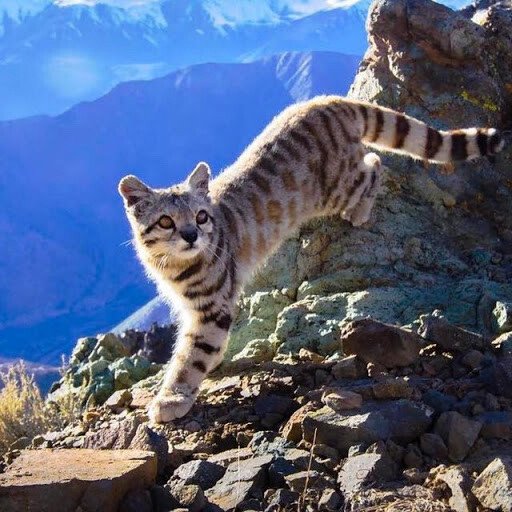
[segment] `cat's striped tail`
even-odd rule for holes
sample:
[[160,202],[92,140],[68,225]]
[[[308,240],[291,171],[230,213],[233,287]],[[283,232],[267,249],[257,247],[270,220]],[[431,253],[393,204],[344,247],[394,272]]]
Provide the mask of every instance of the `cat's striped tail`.
[[368,103],[357,103],[357,108],[362,125],[361,130],[363,142],[367,144],[393,152],[406,154],[416,158],[439,163],[445,163],[469,160],[483,156],[494,155],[504,148],[504,139],[496,128],[471,128],[448,131],[437,130],[416,119],[389,109]]

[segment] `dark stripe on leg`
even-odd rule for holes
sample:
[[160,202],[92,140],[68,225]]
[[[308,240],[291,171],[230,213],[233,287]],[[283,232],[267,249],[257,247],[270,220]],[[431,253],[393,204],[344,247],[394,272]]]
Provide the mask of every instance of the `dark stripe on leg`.
[[197,360],[192,363],[192,366],[199,371],[203,373],[207,373],[207,368],[204,362]]
[[296,160],[299,160],[301,157],[300,153],[294,148],[292,144],[285,139],[283,138],[279,138],[276,143],[277,145],[282,147],[286,152]]
[[319,115],[323,123],[323,125],[329,137],[331,144],[335,151],[337,153],[339,149],[339,145],[332,128],[331,120],[329,116],[323,111],[319,111]]
[[410,124],[406,117],[402,114],[397,114],[396,116],[395,133],[395,137],[393,143],[393,147],[399,149],[403,147],[406,138],[410,130]]
[[204,342],[195,342],[194,347],[204,352],[209,355],[220,352],[220,348],[219,347],[215,347],[208,343]]
[[436,130],[430,127],[427,127],[427,138],[425,150],[425,155],[428,160],[433,159],[438,152],[442,144],[443,140],[442,135]]

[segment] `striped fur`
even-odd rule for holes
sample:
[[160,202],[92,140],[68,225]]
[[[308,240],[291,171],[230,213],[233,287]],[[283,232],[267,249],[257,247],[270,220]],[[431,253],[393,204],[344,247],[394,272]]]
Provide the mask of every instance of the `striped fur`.
[[474,128],[448,132],[438,131],[408,116],[383,108],[334,96],[325,96],[291,106],[276,117],[231,166],[212,181],[207,164],[200,163],[184,183],[165,189],[152,189],[133,176],[124,177],[119,186],[134,236],[134,245],[147,273],[156,283],[160,291],[178,311],[181,323],[177,343],[160,392],[148,411],[153,422],[165,422],[184,415],[191,408],[203,378],[222,361],[237,299],[243,284],[280,243],[304,222],[314,217],[336,214],[358,226],[368,220],[379,189],[382,163],[376,153],[365,153],[365,144],[435,162],[466,160],[498,152],[504,144],[496,130]]

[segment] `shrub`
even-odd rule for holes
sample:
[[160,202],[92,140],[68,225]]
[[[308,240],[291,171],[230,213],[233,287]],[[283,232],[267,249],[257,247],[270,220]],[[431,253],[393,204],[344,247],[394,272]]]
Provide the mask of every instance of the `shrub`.
[[0,455],[6,452],[11,444],[21,437],[27,437],[31,439],[39,434],[62,427],[70,419],[72,406],[65,404],[64,411],[60,411],[58,405],[45,403],[32,375],[28,374],[26,366],[21,362],[12,366],[5,372],[0,372],[0,383],[3,387],[0,391]]

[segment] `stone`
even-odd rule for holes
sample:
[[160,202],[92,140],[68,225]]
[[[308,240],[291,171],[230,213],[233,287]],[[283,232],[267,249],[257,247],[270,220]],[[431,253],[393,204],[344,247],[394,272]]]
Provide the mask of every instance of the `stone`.
[[292,491],[302,494],[308,489],[317,489],[322,490],[330,487],[334,484],[317,470],[306,470],[289,474],[284,477],[287,484]]
[[248,364],[258,364],[263,362],[272,360],[275,354],[275,348],[269,343],[267,339],[255,339],[248,342],[241,351],[235,354],[232,358],[233,362]]
[[319,506],[320,510],[335,511],[339,511],[343,503],[343,499],[334,489],[328,489],[323,492],[319,502]]
[[449,411],[454,409],[457,399],[454,397],[438,391],[436,390],[430,389],[422,395],[422,400],[423,402],[434,409],[437,414]]
[[129,405],[132,399],[132,395],[130,391],[126,389],[122,389],[124,390],[119,390],[115,392],[108,398],[104,404],[107,407],[111,409],[118,409]]
[[439,435],[432,433],[424,433],[420,438],[420,446],[422,451],[429,456],[436,460],[441,461],[445,460],[448,456],[448,450],[443,440]]
[[477,350],[472,349],[462,357],[461,362],[462,364],[471,369],[476,369],[481,367],[484,357],[483,353]]
[[254,406],[255,411],[258,416],[263,416],[269,413],[277,414],[284,416],[290,413],[294,406],[294,401],[292,398],[284,396],[271,394],[267,396],[259,396],[256,400]]
[[123,512],[153,512],[153,505],[151,495],[148,490],[132,490],[127,493],[121,502],[119,509]]
[[154,453],[135,450],[62,450],[41,449],[23,452],[4,473],[0,475],[0,509],[4,512],[25,512],[30,509],[40,512],[75,512],[79,507],[84,512],[91,512],[99,510],[106,512],[117,512],[121,501],[129,491],[144,490],[154,484],[157,471],[157,462]]
[[345,410],[356,409],[360,408],[362,406],[363,400],[362,396],[360,394],[340,389],[340,390],[334,392],[330,392],[322,397],[322,402],[334,411],[340,412]]
[[318,408],[313,402],[309,402],[292,414],[283,428],[282,433],[283,437],[288,440],[297,443],[301,440],[303,436],[302,427],[302,423],[304,418],[312,411]]
[[146,424],[141,424],[138,428],[130,443],[129,448],[154,452],[156,454],[158,463],[158,473],[159,475],[163,473],[167,465],[168,459],[168,452],[169,448],[167,440],[164,436],[156,432]]
[[451,494],[448,503],[454,512],[473,512],[476,508],[475,499],[471,492],[473,482],[467,469],[459,466],[438,466],[429,472],[427,486],[434,487],[438,486],[440,482],[446,485],[449,489]]
[[207,504],[203,490],[198,485],[184,485],[182,486],[176,486],[172,488],[171,493],[174,499],[183,507],[190,512],[202,512]]
[[501,353],[500,355],[508,356],[512,355],[512,332],[507,332],[498,337],[492,341],[492,347]]
[[385,378],[372,386],[373,395],[378,399],[410,398],[412,396],[413,390],[408,381],[402,378]]
[[176,328],[174,325],[164,326],[158,326],[157,324],[153,324],[149,331],[145,332],[143,336],[141,348],[139,350],[139,354],[152,363],[163,364],[167,363],[171,356],[175,341],[176,335]]
[[210,456],[207,460],[212,463],[219,465],[226,468],[236,461],[244,461],[253,457],[254,454],[251,448],[246,447],[244,448],[237,448],[218,453]]
[[362,489],[371,485],[380,484],[395,479],[398,474],[398,468],[395,462],[386,454],[363,454],[356,455],[345,460],[338,475],[337,482],[342,493],[350,495]]
[[115,421],[97,431],[91,431],[86,434],[84,440],[83,447],[93,449],[125,449],[129,447],[131,442],[135,435],[140,424],[140,420],[136,417],[132,416],[119,421]]
[[430,342],[436,344],[442,348],[449,351],[466,352],[472,349],[482,349],[484,345],[484,341],[482,336],[478,334],[458,327],[450,323],[445,319],[439,316],[429,315],[423,315],[419,318],[421,323],[418,332],[421,336]]
[[150,490],[152,500],[154,508],[154,512],[167,512],[175,509],[179,507],[179,504],[168,489],[162,486],[158,485],[154,485]]
[[505,302],[497,301],[495,306],[492,312],[493,320],[493,325],[496,333],[502,333],[507,332],[512,330],[512,302]]
[[226,468],[218,464],[203,460],[195,460],[184,464],[177,468],[173,474],[169,482],[172,488],[173,482],[177,481],[181,484],[186,485],[194,484],[206,490],[214,486],[217,482],[224,474],[226,472]]
[[480,373],[480,376],[486,387],[489,391],[497,395],[500,395],[508,398],[512,398],[512,354],[504,354],[499,357],[495,363],[485,367]]
[[343,358],[338,362],[334,365],[331,371],[333,375],[336,379],[357,379],[366,377],[366,366],[362,360],[356,355],[352,355]]
[[214,486],[206,491],[208,501],[226,511],[233,511],[243,502],[253,497],[257,497],[262,494],[262,489],[267,480],[267,470],[272,461],[272,455],[263,455],[244,460],[241,464],[238,460],[228,466],[224,475]]
[[300,494],[296,492],[285,489],[277,489],[270,494],[268,491],[265,494],[268,507],[264,510],[268,511],[281,510],[288,506],[295,504],[299,500]]
[[322,363],[324,360],[324,356],[312,351],[305,348],[301,348],[299,351],[298,355],[300,360],[312,362],[318,364]]
[[404,399],[395,401],[367,402],[359,409],[352,411],[346,411],[342,414],[325,407],[317,411],[306,414],[302,423],[304,439],[312,444],[315,430],[317,431],[316,442],[328,445],[339,450],[340,454],[346,454],[351,446],[361,443],[370,444],[377,441],[391,439],[400,443],[407,443],[415,440],[428,429],[432,422],[433,412],[429,407]]
[[421,452],[417,446],[413,444],[409,444],[403,458],[404,465],[408,468],[421,468],[423,465],[423,458]]
[[487,509],[505,512],[512,510],[512,459],[509,457],[497,457],[483,470],[475,481],[472,488],[472,492],[482,506]]
[[476,419],[483,424],[480,436],[484,438],[497,438],[507,440],[512,440],[512,411],[490,411],[479,415]]
[[350,322],[346,324],[341,333],[341,342],[344,353],[348,355],[353,354],[368,362],[381,364],[387,368],[391,368],[399,366],[408,366],[412,364],[418,359],[423,340],[415,333],[370,319],[363,319]]
[[436,423],[434,430],[444,441],[448,449],[448,455],[450,460],[454,462],[461,462],[467,455],[478,437],[483,424],[478,421],[469,419],[457,412],[452,411],[441,414]]

